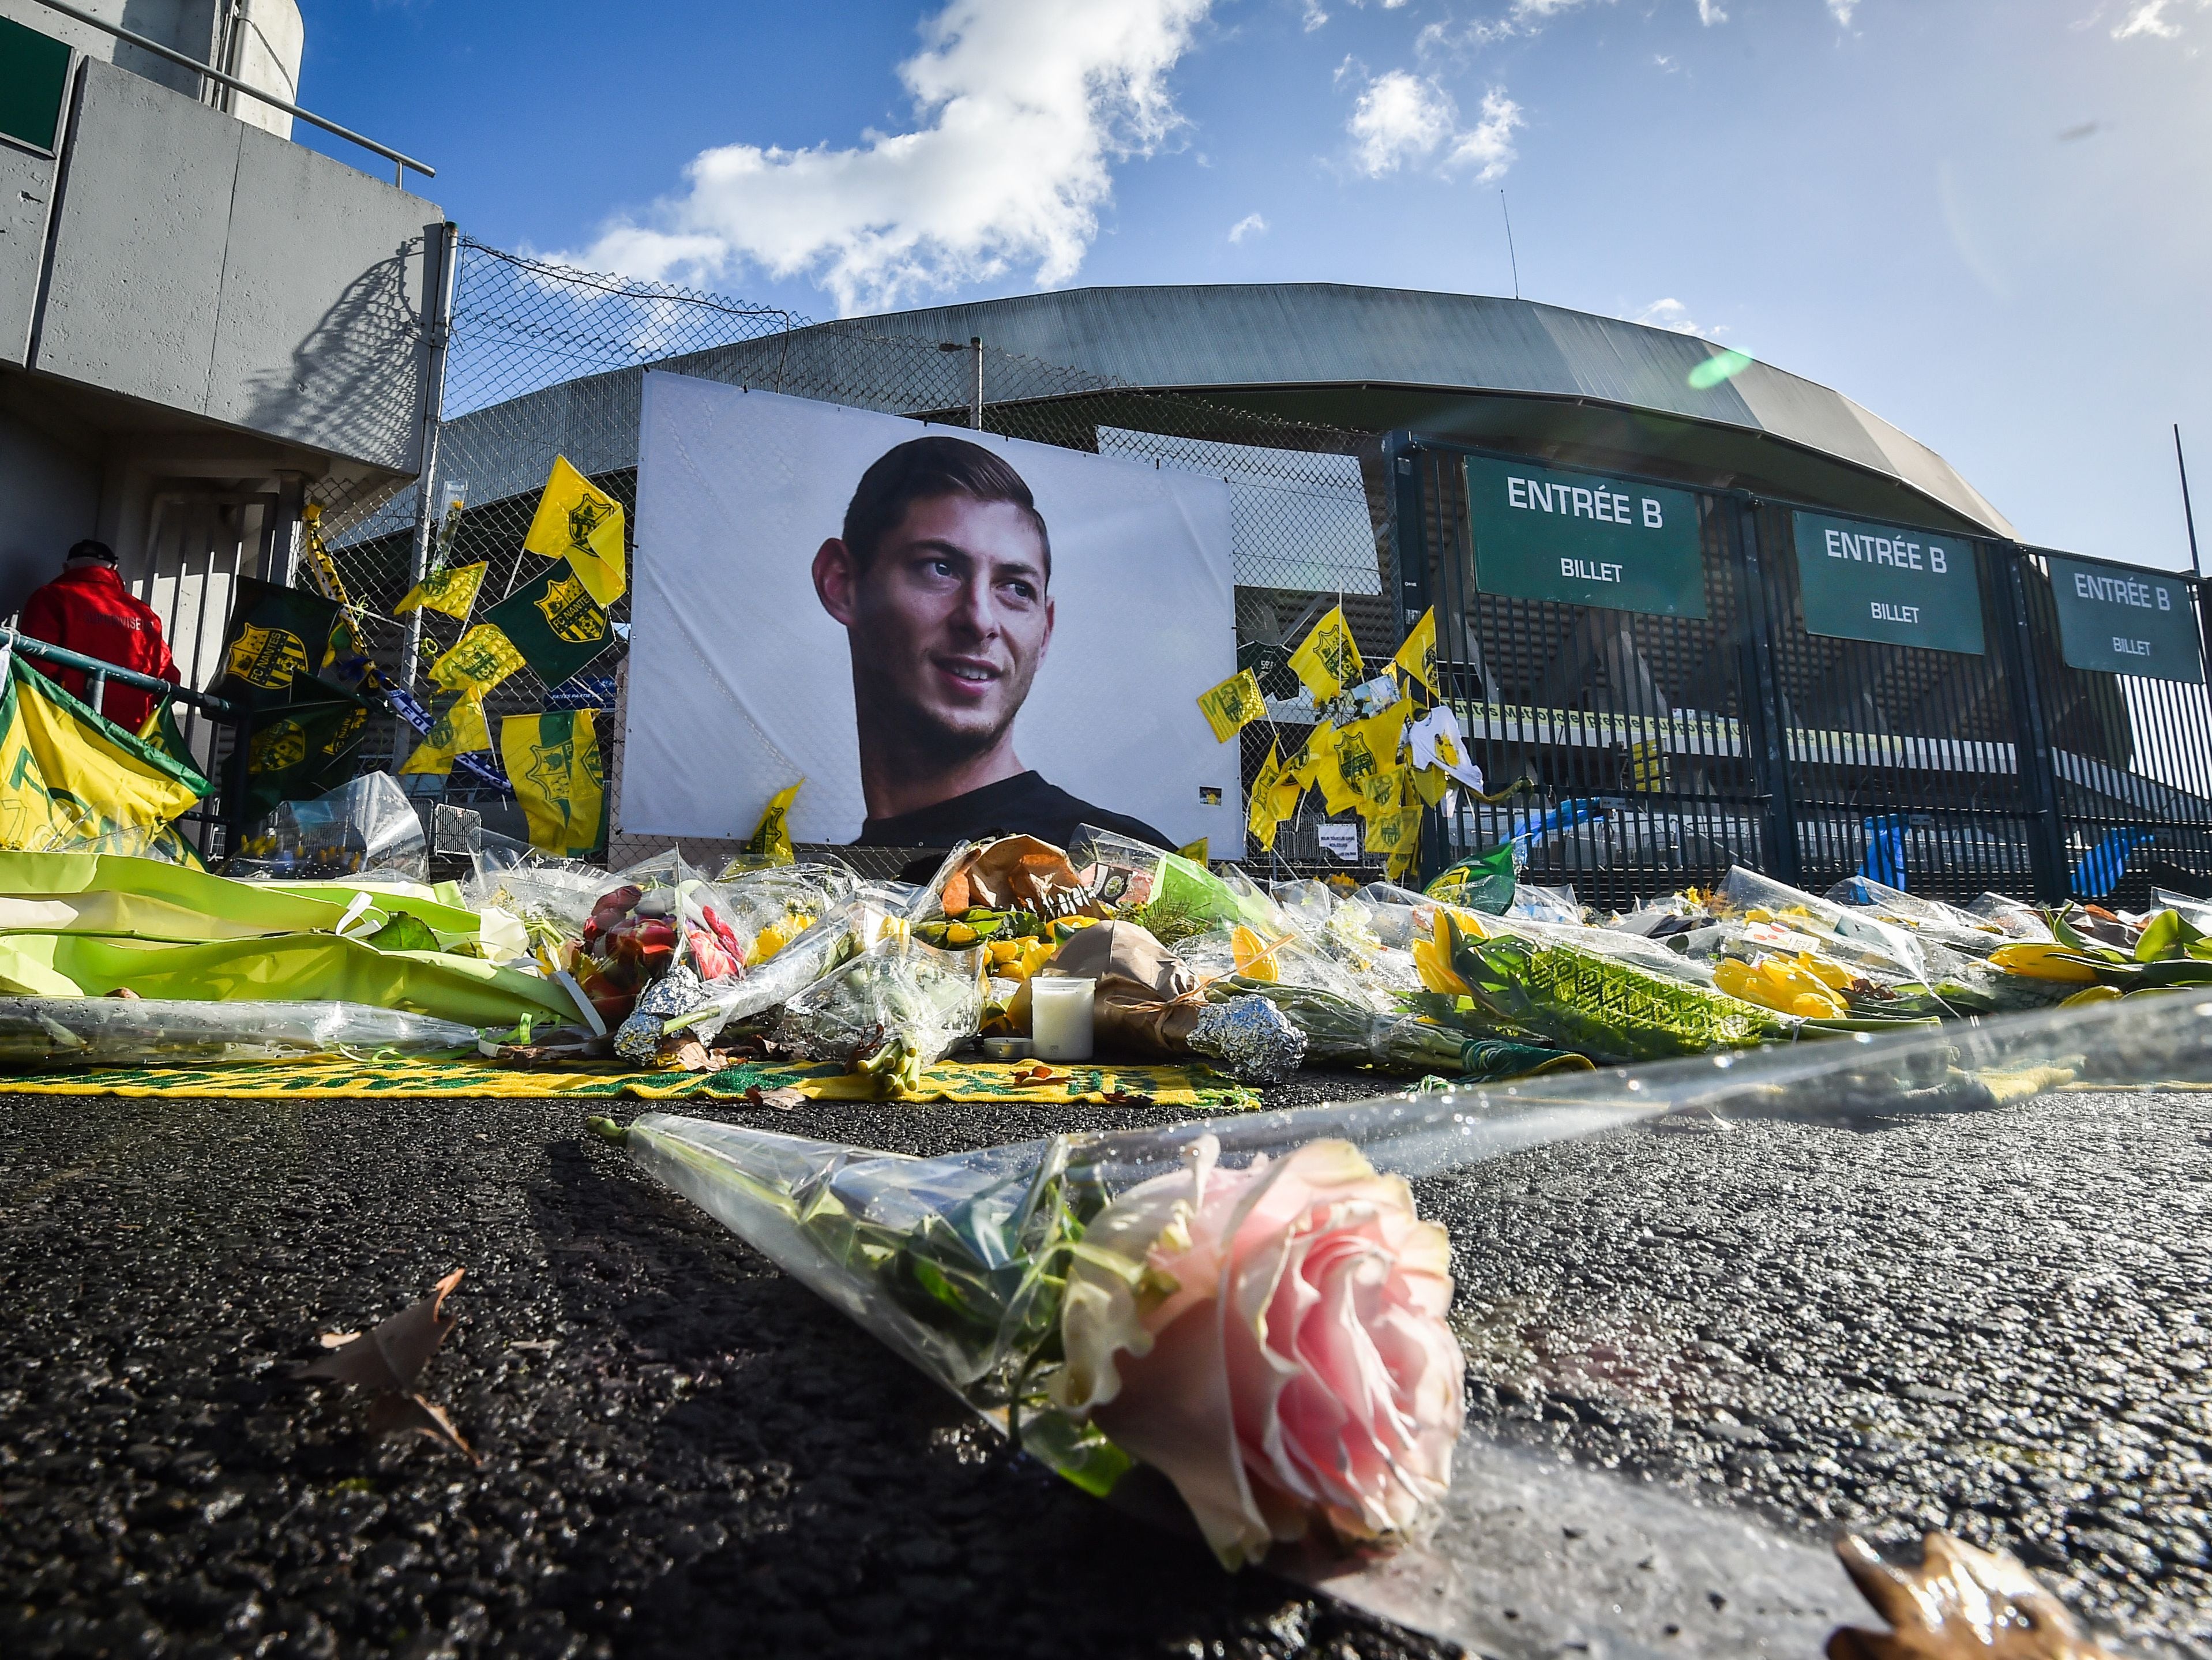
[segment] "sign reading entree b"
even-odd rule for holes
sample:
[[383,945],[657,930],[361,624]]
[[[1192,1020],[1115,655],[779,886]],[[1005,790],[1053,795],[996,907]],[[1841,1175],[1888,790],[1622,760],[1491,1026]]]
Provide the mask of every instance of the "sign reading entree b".
[[1667,616],[1701,618],[1707,617],[1696,496],[1692,492],[1471,456],[1465,462],[1478,588],[1484,593]]
[[2169,573],[2132,569],[2054,556],[2048,562],[2064,662],[2075,668],[2191,683],[2203,679],[2198,617],[2189,585]]
[[1793,515],[1805,629],[1811,634],[1978,655],[1985,650],[1977,568],[1972,541],[1940,532],[1800,512]]

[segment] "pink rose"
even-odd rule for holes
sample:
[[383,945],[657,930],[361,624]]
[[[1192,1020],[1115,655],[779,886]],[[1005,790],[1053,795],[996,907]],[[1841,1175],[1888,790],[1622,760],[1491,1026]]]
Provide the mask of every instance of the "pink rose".
[[1453,1292],[1446,1231],[1418,1218],[1404,1180],[1379,1175],[1348,1142],[1323,1140],[1239,1171],[1218,1168],[1218,1142],[1209,1135],[1193,1145],[1185,1168],[1131,1189],[1091,1224],[1070,1270],[1060,1321],[1066,1363],[1052,1387],[1056,1405],[1094,1421],[1122,1449],[1170,1476],[1226,1566],[1259,1560],[1274,1540],[1298,1538],[1316,1514],[1341,1539],[1362,1541],[1403,1533],[1445,1492],[1463,1413],[1462,1350],[1443,1320]]

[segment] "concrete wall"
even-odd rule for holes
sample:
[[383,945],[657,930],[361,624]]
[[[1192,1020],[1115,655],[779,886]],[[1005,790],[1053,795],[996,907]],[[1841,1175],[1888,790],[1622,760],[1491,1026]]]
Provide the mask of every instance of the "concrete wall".
[[45,303],[36,323],[29,367],[70,380],[304,445],[368,466],[410,472],[417,468],[425,238],[443,216],[435,205],[98,61],[83,64],[65,149]]
[[74,542],[97,533],[101,485],[101,465],[96,451],[82,435],[60,434],[0,406],[0,496],[7,504],[0,516],[0,617],[12,617],[32,590],[58,573],[65,550]]
[[[235,22],[230,17],[231,0],[71,0],[77,9],[155,40],[295,103],[305,28],[295,0],[246,0]],[[198,100],[203,97],[204,76],[28,0],[0,0],[0,15],[69,45],[88,58],[106,62]],[[292,117],[251,98],[216,88],[207,94],[210,101],[247,123],[289,137]]]
[[58,165],[55,161],[7,143],[0,143],[0,364],[25,364],[44,257],[48,210],[53,195]]

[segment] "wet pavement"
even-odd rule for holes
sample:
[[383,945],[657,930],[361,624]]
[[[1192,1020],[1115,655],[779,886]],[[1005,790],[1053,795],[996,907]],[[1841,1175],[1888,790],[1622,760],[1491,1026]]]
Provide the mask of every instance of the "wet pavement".
[[[1386,1657],[1442,1655],[1449,1648],[1267,1574],[1223,1575],[1193,1541],[1152,1530],[1045,1476],[811,1296],[581,1129],[584,1105],[532,1101],[139,1101],[0,1096],[0,1654],[20,1656],[904,1653]],[[1868,1527],[1889,1543],[1936,1525],[2019,1551],[2082,1614],[2125,1633],[2212,1656],[2212,1385],[2204,1371],[2212,1320],[2212,1097],[2058,1095],[2025,1106],[1860,1130],[1759,1122],[1707,1131],[1658,1128],[1518,1154],[1420,1189],[1455,1237],[1476,1421],[1510,1444],[1719,1502],[1792,1529]],[[459,1266],[459,1327],[422,1379],[483,1462],[416,1438],[371,1442],[357,1398],[290,1376],[325,1329],[357,1329],[394,1311]],[[925,1153],[1092,1124],[1165,1121],[1159,1111],[998,1105],[731,1113],[779,1128]],[[1287,1099],[1359,1092],[1358,1081],[1305,1079]]]

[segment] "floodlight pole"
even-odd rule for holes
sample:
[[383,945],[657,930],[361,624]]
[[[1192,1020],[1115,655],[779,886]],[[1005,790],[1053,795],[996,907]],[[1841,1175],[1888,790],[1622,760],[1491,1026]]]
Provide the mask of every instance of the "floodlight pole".
[[2173,428],[2176,453],[2193,572],[2201,581],[2203,574],[2193,519],[2189,485],[2180,432],[2177,422]]
[[983,427],[984,384],[984,347],[980,337],[971,337],[969,345],[973,358],[973,378],[969,412],[969,425],[972,429],[981,431]]

